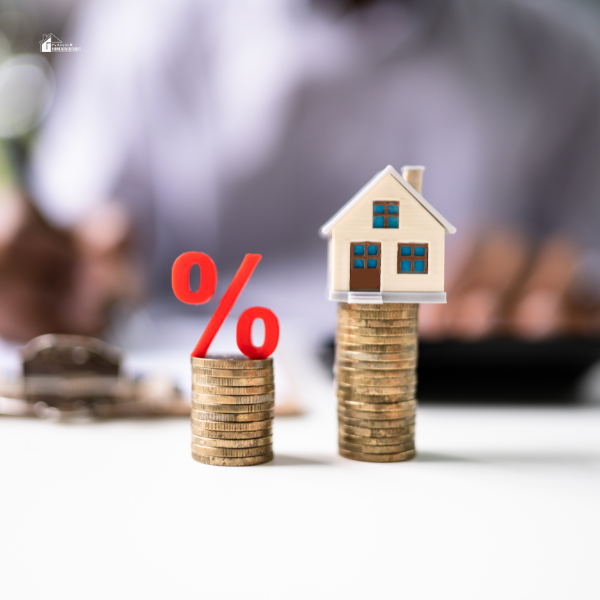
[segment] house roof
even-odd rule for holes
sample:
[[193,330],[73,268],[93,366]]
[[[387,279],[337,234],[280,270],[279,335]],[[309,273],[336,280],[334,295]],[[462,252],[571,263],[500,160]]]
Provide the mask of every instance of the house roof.
[[432,206],[424,199],[422,195],[418,192],[389,164],[386,168],[379,172],[348,201],[328,222],[324,224],[320,230],[321,237],[328,237],[331,233],[334,225],[344,217],[368,192],[388,174],[392,175],[450,234],[456,233],[456,228],[448,221]]
[[41,44],[45,43],[48,39],[48,38],[52,38],[53,43],[62,43],[60,39],[55,35],[51,33],[47,34],[43,34],[42,39],[39,43]]

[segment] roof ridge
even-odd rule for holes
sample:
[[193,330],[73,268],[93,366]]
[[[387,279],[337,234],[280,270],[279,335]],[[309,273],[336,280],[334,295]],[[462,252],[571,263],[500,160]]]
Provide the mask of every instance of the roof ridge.
[[334,225],[350,211],[366,194],[371,189],[389,173],[445,228],[448,233],[453,234],[456,232],[456,228],[423,197],[414,187],[410,185],[392,165],[389,165],[381,171],[375,174],[355,195],[334,214],[332,218],[323,225],[320,230],[321,237],[329,237]]

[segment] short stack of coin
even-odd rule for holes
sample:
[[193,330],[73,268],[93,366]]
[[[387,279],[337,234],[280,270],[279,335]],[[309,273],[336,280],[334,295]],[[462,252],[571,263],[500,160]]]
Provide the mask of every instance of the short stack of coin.
[[213,356],[205,358],[192,358],[192,456],[196,461],[207,464],[223,466],[244,466],[261,464],[273,459],[272,432],[274,409],[274,382],[273,359],[251,360],[241,356]]
[[336,359],[334,368],[337,384],[339,440],[339,454],[350,459],[372,462],[396,462],[413,458],[415,454],[416,379],[418,304],[354,304],[340,303],[338,307],[338,323],[336,337]]

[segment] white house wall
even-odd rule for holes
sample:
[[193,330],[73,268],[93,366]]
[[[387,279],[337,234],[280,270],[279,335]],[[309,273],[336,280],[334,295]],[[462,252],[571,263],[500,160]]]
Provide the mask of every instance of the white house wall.
[[334,254],[333,251],[333,238],[329,236],[328,241],[328,246],[327,251],[328,255],[327,257],[328,263],[327,278],[327,282],[328,290],[334,290],[333,267]]
[[[350,243],[365,241],[380,242],[382,253],[381,278],[381,292],[444,292],[444,255],[445,229],[393,176],[388,174],[333,227],[329,252],[331,289],[338,291],[348,291],[350,279]],[[429,244],[428,267],[428,274],[401,274],[397,272],[398,243],[425,243]],[[399,201],[399,229],[376,229],[372,227],[373,211],[373,202],[378,200],[389,201]]]

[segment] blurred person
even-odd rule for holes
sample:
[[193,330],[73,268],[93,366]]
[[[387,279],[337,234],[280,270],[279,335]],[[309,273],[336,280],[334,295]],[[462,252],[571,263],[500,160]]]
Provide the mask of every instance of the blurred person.
[[[129,248],[155,249],[150,278],[154,294],[168,292],[170,267],[177,254],[191,249],[208,252],[220,266],[235,268],[246,251],[262,252],[279,270],[280,282],[290,298],[312,293],[315,281],[324,287],[325,246],[315,238],[317,229],[376,172],[388,164],[426,164],[424,195],[459,228],[459,235],[448,239],[447,306],[423,306],[421,322],[424,335],[475,338],[501,332],[530,337],[597,330],[600,289],[600,168],[600,59],[596,22],[566,5],[508,0],[423,0],[417,1],[311,0],[92,0],[83,4],[71,33],[83,50],[79,55],[60,57],[56,105],[39,137],[30,172],[30,187],[44,222],[31,207],[16,219],[0,250],[1,308],[0,333],[14,337],[55,330],[92,332],[103,325],[107,308],[121,295],[135,296]],[[59,269],[63,282],[46,304],[36,294],[58,281],[43,263],[58,264],[48,248],[61,248],[70,261]],[[18,277],[10,269],[21,260]]]

